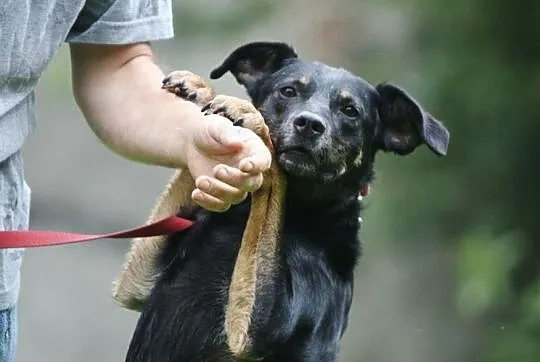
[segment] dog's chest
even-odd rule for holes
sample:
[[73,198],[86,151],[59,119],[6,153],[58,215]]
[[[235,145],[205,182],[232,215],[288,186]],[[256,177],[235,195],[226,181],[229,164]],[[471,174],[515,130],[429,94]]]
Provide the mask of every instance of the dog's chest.
[[284,240],[288,245],[288,254],[285,260],[290,277],[289,284],[291,308],[296,309],[299,324],[311,330],[312,335],[322,334],[321,338],[325,340],[339,338],[346,322],[346,318],[352,299],[352,275],[341,275],[332,265],[325,250],[304,245],[297,240]]

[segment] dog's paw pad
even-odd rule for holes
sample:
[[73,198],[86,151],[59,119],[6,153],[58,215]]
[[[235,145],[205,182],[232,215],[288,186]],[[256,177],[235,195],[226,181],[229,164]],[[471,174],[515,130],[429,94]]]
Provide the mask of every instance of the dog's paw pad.
[[173,71],[162,80],[162,88],[167,90],[186,100],[190,101],[200,106],[207,104],[214,98],[215,94],[213,89],[203,77],[188,71]]

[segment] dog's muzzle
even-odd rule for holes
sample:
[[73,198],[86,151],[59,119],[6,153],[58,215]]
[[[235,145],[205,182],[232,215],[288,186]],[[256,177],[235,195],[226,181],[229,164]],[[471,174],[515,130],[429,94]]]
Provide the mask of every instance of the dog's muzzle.
[[292,121],[295,134],[297,137],[312,140],[319,138],[326,132],[327,127],[323,118],[316,114],[311,112],[305,112],[301,113],[294,117]]

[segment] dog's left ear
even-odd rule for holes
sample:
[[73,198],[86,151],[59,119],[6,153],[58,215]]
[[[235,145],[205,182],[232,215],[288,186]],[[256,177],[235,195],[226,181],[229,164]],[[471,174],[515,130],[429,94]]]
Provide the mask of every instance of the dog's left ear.
[[405,91],[394,85],[387,83],[382,83],[375,86],[380,96],[378,108],[380,120],[383,126],[378,130],[377,139],[378,147],[385,151],[390,151],[401,155],[405,155],[410,153],[424,142],[435,154],[442,156],[446,155],[449,139],[449,132],[443,124],[424,111],[422,107],[410,96]]
[[237,81],[249,90],[260,80],[264,77],[276,71],[283,66],[285,61],[289,59],[298,57],[294,49],[285,43],[277,42],[253,42],[242,46],[233,51],[224,61],[224,62],[210,73],[210,78],[215,79],[219,78],[229,71],[233,74]]

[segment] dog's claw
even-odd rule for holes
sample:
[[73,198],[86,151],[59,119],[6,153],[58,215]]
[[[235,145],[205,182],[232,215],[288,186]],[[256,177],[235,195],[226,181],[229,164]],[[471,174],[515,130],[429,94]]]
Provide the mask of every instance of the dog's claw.
[[241,117],[237,118],[237,119],[233,121],[233,125],[238,126],[243,126],[244,118],[242,117]]
[[248,128],[264,139],[265,143],[271,144],[269,137],[268,129],[261,114],[249,101],[234,97],[221,95],[215,96],[214,91],[202,77],[189,71],[174,71],[165,77],[162,82],[162,88],[188,101],[195,103],[201,107],[201,112],[205,115],[215,114],[223,116],[231,121],[233,125]]
[[176,92],[178,89],[182,89],[183,87],[183,80],[176,80],[175,82],[171,76],[167,76],[162,82],[162,89],[166,89],[172,92]]
[[208,113],[206,112],[210,109],[211,103],[208,103],[201,108],[201,112],[202,112],[206,114]]
[[206,105],[214,98],[215,94],[213,88],[200,76],[188,71],[173,71],[162,80],[162,89],[165,89],[174,94],[188,101],[190,101],[200,106]]
[[162,80],[162,88],[168,87],[167,86],[171,79],[171,75],[167,76]]
[[215,109],[213,113],[216,114],[222,115],[226,117],[228,115],[226,110],[225,106],[222,106]]

